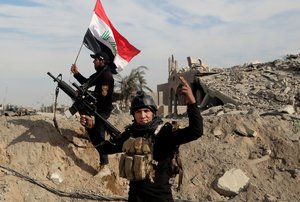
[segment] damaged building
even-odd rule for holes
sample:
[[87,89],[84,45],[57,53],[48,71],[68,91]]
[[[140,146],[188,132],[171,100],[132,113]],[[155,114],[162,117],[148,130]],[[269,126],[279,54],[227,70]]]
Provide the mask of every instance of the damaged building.
[[[202,63],[201,59],[195,59],[187,56],[187,61],[188,65],[186,67],[179,69],[177,59],[176,61],[173,55],[168,59],[168,73],[169,71],[168,83],[157,85],[158,100],[157,102],[160,107],[158,113],[163,116],[178,115],[186,111],[186,107],[184,99],[179,95],[179,91],[181,84],[178,76],[183,76],[189,83],[191,87],[196,98],[197,104],[201,109],[205,109],[210,105],[215,105],[224,104],[221,95],[215,95],[219,92],[212,92],[208,93],[209,89],[202,83],[200,78],[206,76],[212,75],[217,73],[220,71],[217,69],[211,70],[208,66]],[[226,99],[225,102],[229,102]],[[217,98],[220,97],[221,99]]]
[[203,111],[214,106],[230,105],[236,109],[234,110],[247,111],[255,109],[260,113],[271,112],[280,112],[292,114],[299,112],[300,102],[300,54],[295,55],[287,55],[282,59],[278,59],[271,62],[261,63],[252,63],[234,66],[230,68],[210,68],[202,63],[201,59],[194,59],[187,56],[187,66],[179,70],[177,61],[172,55],[168,60],[168,71],[169,73],[168,82],[157,86],[158,100],[157,100],[159,108],[158,114],[164,116],[179,115],[185,112],[186,110],[184,101],[178,92],[180,85],[179,76],[183,76],[189,83],[196,98],[198,107]]

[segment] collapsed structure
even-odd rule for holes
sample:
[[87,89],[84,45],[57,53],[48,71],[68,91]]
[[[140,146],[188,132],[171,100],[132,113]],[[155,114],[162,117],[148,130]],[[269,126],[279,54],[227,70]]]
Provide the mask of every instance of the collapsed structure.
[[200,59],[196,60],[189,57],[187,58],[188,66],[179,70],[177,62],[172,55],[169,59],[168,68],[169,74],[168,83],[157,85],[158,99],[161,114],[166,115],[178,115],[180,107],[185,104],[177,92],[180,87],[180,82],[177,76],[182,76],[189,82],[197,101],[198,106],[203,110],[207,109],[213,106],[228,104],[233,104],[237,109],[246,111],[254,108],[260,112],[282,112],[292,114],[300,112],[300,54],[295,55],[288,55],[282,59],[264,63],[253,63],[235,66],[228,68],[209,68],[207,65],[203,65]]

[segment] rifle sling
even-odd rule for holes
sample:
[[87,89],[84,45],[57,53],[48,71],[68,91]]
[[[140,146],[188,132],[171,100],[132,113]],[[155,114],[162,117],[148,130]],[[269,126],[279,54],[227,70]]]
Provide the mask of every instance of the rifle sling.
[[55,96],[54,109],[53,113],[54,111],[54,115],[53,119],[54,125],[60,135],[70,143],[74,145],[75,147],[84,148],[88,148],[85,146],[81,146],[77,144],[71,140],[70,140],[65,136],[63,134],[61,130],[58,125],[57,119],[56,119],[57,103],[57,99],[59,91],[59,87],[57,85],[55,92]]

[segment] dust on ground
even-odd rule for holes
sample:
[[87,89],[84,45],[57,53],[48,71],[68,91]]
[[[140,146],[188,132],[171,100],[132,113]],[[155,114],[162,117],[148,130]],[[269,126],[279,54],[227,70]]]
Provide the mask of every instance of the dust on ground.
[[[300,201],[300,189],[299,185],[300,179],[300,146],[299,142],[300,130],[300,121],[282,116],[260,116],[256,114],[225,114],[221,116],[204,116],[204,135],[196,141],[181,146],[180,151],[184,167],[184,176],[182,189],[178,192],[174,190],[174,198],[193,201],[276,201]],[[38,114],[38,115],[15,117],[0,117],[0,162],[1,166],[0,191],[0,201],[90,201],[106,199],[110,200],[127,197],[128,187],[127,181],[118,177],[118,154],[109,156],[113,175],[98,179],[92,176],[97,172],[99,158],[97,152],[90,143],[84,129],[79,123],[78,118],[68,119],[62,116],[57,117],[58,122],[64,136],[59,134],[53,124],[53,114]],[[238,168],[244,171],[250,179],[249,187],[234,197],[226,197],[219,194],[215,191],[213,184],[223,173],[232,168]],[[110,121],[120,129],[131,122],[131,117],[126,114],[111,115]],[[243,136],[236,133],[236,128],[241,125],[249,127],[258,134],[254,137]],[[260,159],[266,155],[270,155],[268,159],[252,163],[254,159]],[[55,172],[60,178],[56,180],[48,177]],[[187,124],[186,118],[181,118],[180,122],[183,126]],[[178,179],[174,179],[174,189]],[[11,171],[4,168],[13,169]]]
[[[285,59],[257,65],[252,64],[225,70],[210,80],[212,87],[217,87],[219,91],[238,100],[238,106],[228,103],[221,106],[215,106],[201,112],[204,119],[204,135],[196,141],[180,146],[180,152],[184,170],[183,184],[181,190],[176,191],[177,179],[172,180],[174,198],[178,201],[262,201],[268,202],[279,201],[300,201],[300,82],[300,54],[287,56]],[[53,114],[40,113],[35,115],[21,116],[0,116],[0,201],[16,202],[55,201],[68,202],[91,201],[126,201],[128,190],[128,182],[118,176],[118,161],[121,154],[109,155],[112,175],[100,179],[93,176],[97,173],[99,158],[98,154],[90,142],[84,128],[79,123],[78,117],[68,119],[64,116],[56,116],[62,134],[58,133],[53,123]],[[216,181],[232,168],[241,170],[249,179],[249,183],[233,196],[223,195],[216,187]],[[128,112],[110,116],[109,121],[121,131],[133,121]],[[188,122],[186,117],[182,116],[176,119],[183,128]],[[234,181],[228,183],[234,187]],[[164,119],[165,122],[173,119]]]

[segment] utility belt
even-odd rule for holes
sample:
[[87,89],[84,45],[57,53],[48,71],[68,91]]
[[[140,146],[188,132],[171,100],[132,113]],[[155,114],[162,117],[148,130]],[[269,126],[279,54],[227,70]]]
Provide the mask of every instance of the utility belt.
[[153,159],[153,144],[149,138],[139,137],[135,138],[131,137],[124,142],[122,149],[123,153],[121,155],[119,165],[119,176],[127,179],[131,181],[136,181],[148,179],[153,182],[155,174],[155,167],[158,162]]

